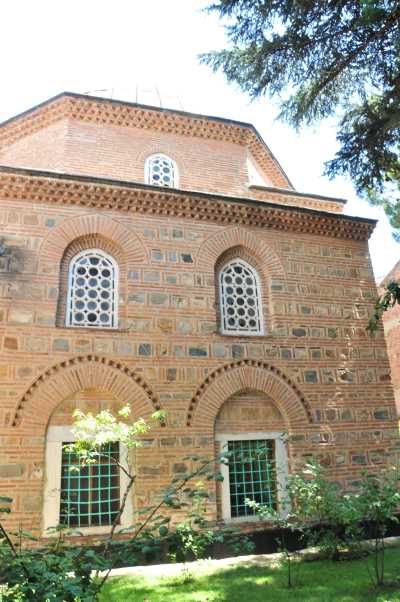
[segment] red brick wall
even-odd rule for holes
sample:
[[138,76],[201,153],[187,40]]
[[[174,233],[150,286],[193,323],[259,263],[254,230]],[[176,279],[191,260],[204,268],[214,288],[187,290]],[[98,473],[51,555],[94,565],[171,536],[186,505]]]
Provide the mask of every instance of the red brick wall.
[[[63,120],[44,129],[21,139],[0,153],[0,164],[58,171],[138,182],[144,182],[144,164],[147,156],[159,152],[167,155],[174,159],[178,167],[180,188],[236,195],[244,195],[247,191],[248,177],[246,164],[248,152],[246,147],[230,142],[189,137],[171,133],[154,132],[139,128],[124,128],[112,125],[101,125],[69,120]],[[265,182],[271,186],[271,180],[267,178]]]
[[65,146],[68,123],[66,120],[61,120],[32,134],[28,134],[9,146],[0,149],[0,164],[18,167],[26,167],[54,171],[65,171]]
[[[49,420],[62,421],[61,403],[78,394],[81,403],[94,387],[123,403],[132,402],[133,416],[148,415],[159,405],[168,412],[167,425],[153,430],[147,447],[138,453],[139,476],[134,500],[136,507],[146,506],[182,467],[182,459],[188,452],[213,453],[215,420],[224,401],[242,391],[257,391],[273,400],[289,431],[291,468],[312,453],[321,459],[346,491],[354,487],[361,469],[376,470],[397,456],[395,409],[389,378],[389,367],[382,332],[372,341],[364,330],[376,291],[366,243],[330,237],[204,222],[62,205],[37,205],[16,199],[1,202],[0,223],[7,252],[0,260],[0,491],[15,498],[8,524],[40,531],[43,493],[45,434]],[[88,235],[88,244],[98,234],[119,248],[122,273],[119,329],[115,331],[56,326],[62,257],[72,242]],[[265,337],[222,336],[217,330],[215,268],[221,254],[236,246],[245,247],[262,271]]]

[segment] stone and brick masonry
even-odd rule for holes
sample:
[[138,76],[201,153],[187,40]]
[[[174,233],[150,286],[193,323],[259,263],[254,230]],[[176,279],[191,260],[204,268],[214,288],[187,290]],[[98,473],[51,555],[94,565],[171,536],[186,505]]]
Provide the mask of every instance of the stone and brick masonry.
[[[400,408],[400,306],[396,305],[388,310],[383,316],[383,321],[391,371],[392,382],[396,401],[396,407],[399,414]],[[381,283],[380,290],[383,294],[383,285],[393,281],[400,281],[400,260],[393,268]]]
[[[0,128],[0,228],[5,252],[0,258],[0,492],[14,499],[7,525],[42,532],[46,481],[45,452],[48,427],[69,425],[74,407],[95,411],[130,403],[133,417],[148,417],[157,407],[167,411],[166,424],[153,429],[136,458],[138,479],[133,498],[134,510],[148,505],[173,476],[191,467],[183,457],[194,451],[211,456],[214,452],[216,434],[287,430],[289,470],[314,454],[346,491],[355,489],[361,470],[378,471],[396,459],[398,448],[395,405],[382,327],[372,340],[364,330],[376,295],[367,242],[375,222],[342,214],[343,200],[297,193],[272,154],[252,126],[238,122],[66,93],[4,123]],[[119,268],[118,329],[69,328],[64,325],[69,261],[78,251],[91,248],[102,249],[115,258]],[[243,257],[259,272],[262,294],[262,308],[265,332],[262,336],[221,335],[216,271],[226,257]],[[179,171],[179,189],[145,185],[144,161],[155,152],[172,157]],[[217,490],[211,516],[222,518]]]

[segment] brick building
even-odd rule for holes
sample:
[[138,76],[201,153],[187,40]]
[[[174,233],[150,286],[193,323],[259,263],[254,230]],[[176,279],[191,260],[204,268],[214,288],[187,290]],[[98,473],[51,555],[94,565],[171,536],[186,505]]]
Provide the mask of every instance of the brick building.
[[[71,412],[77,407],[96,412],[130,403],[133,417],[148,417],[157,407],[167,411],[166,424],[154,428],[135,458],[139,480],[121,523],[128,524],[134,511],[146,505],[175,475],[189,467],[181,458],[195,450],[211,456],[216,447],[228,444],[231,449],[267,446],[268,452],[260,471],[251,465],[243,481],[241,462],[232,462],[225,480],[216,491],[213,518],[252,522],[243,498],[256,489],[258,499],[270,500],[276,490],[275,476],[267,470],[276,461],[279,480],[310,454],[319,457],[346,491],[356,487],[360,469],[378,470],[395,456],[397,447],[394,401],[382,329],[372,341],[364,330],[376,293],[367,244],[375,222],[342,214],[344,200],[296,192],[272,153],[251,124],[68,93],[64,93],[0,125],[0,218],[2,237],[0,264],[1,325],[0,402],[0,488],[14,499],[9,523],[43,534],[73,507],[71,523],[89,534],[108,531],[123,478],[107,466],[93,468],[102,474],[100,493],[93,490],[96,474],[72,478],[66,466],[72,461],[62,444],[71,441]],[[118,444],[110,447],[109,454],[120,454]],[[288,432],[288,444],[282,442],[283,432]]]
[[[400,306],[397,305],[392,308],[383,314],[383,322],[390,364],[392,381],[396,402],[397,412],[400,413]],[[382,282],[380,288],[392,281],[400,281],[400,259]]]

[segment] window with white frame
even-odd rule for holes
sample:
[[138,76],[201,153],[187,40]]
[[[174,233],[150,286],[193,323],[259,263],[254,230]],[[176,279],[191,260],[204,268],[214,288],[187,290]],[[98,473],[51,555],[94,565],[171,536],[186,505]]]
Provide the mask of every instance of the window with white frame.
[[222,484],[222,516],[224,520],[252,520],[256,518],[255,511],[248,505],[247,500],[255,501],[270,508],[279,510],[285,490],[288,471],[286,450],[280,433],[223,434],[218,434],[215,439],[220,442],[222,451],[230,452],[227,463],[221,464],[221,473],[224,478]]
[[111,328],[117,327],[118,267],[114,259],[102,250],[96,249],[89,249],[79,253],[71,260],[69,268],[68,295],[67,299],[66,326],[72,326]]
[[[126,468],[126,448],[119,442],[107,443],[102,449],[97,461],[85,467],[79,467],[78,457],[68,446],[76,440],[70,426],[51,426],[48,430],[46,444],[46,474],[43,511],[43,526],[45,535],[49,535],[48,529],[60,525],[76,528],[85,533],[107,533],[118,513],[120,502],[127,486],[127,476],[117,463]],[[119,520],[118,529],[129,527],[132,521],[132,504],[130,496]]]
[[145,180],[147,184],[169,187],[178,187],[178,173],[176,165],[172,159],[165,155],[161,154],[155,154],[147,158],[145,166]]
[[261,290],[259,278],[257,272],[248,263],[241,259],[237,258],[226,264],[219,272],[219,283],[221,318],[221,330],[223,334],[234,334],[259,335],[263,333],[263,326],[261,302]]

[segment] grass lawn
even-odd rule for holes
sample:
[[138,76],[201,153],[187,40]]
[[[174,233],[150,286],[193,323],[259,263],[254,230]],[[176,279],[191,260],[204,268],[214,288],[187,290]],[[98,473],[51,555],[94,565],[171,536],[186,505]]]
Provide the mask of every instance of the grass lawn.
[[[298,587],[289,590],[286,586],[286,569],[282,567],[270,567],[242,566],[218,571],[210,574],[195,576],[190,583],[184,583],[182,577],[177,577],[146,579],[139,577],[113,578],[105,587],[101,600],[105,602],[267,602],[400,602],[400,585],[387,586],[378,590],[374,589],[369,578],[365,560],[339,562],[327,561],[314,561],[302,562],[298,569]],[[386,551],[387,581],[396,581],[400,573],[400,549],[391,549]]]

